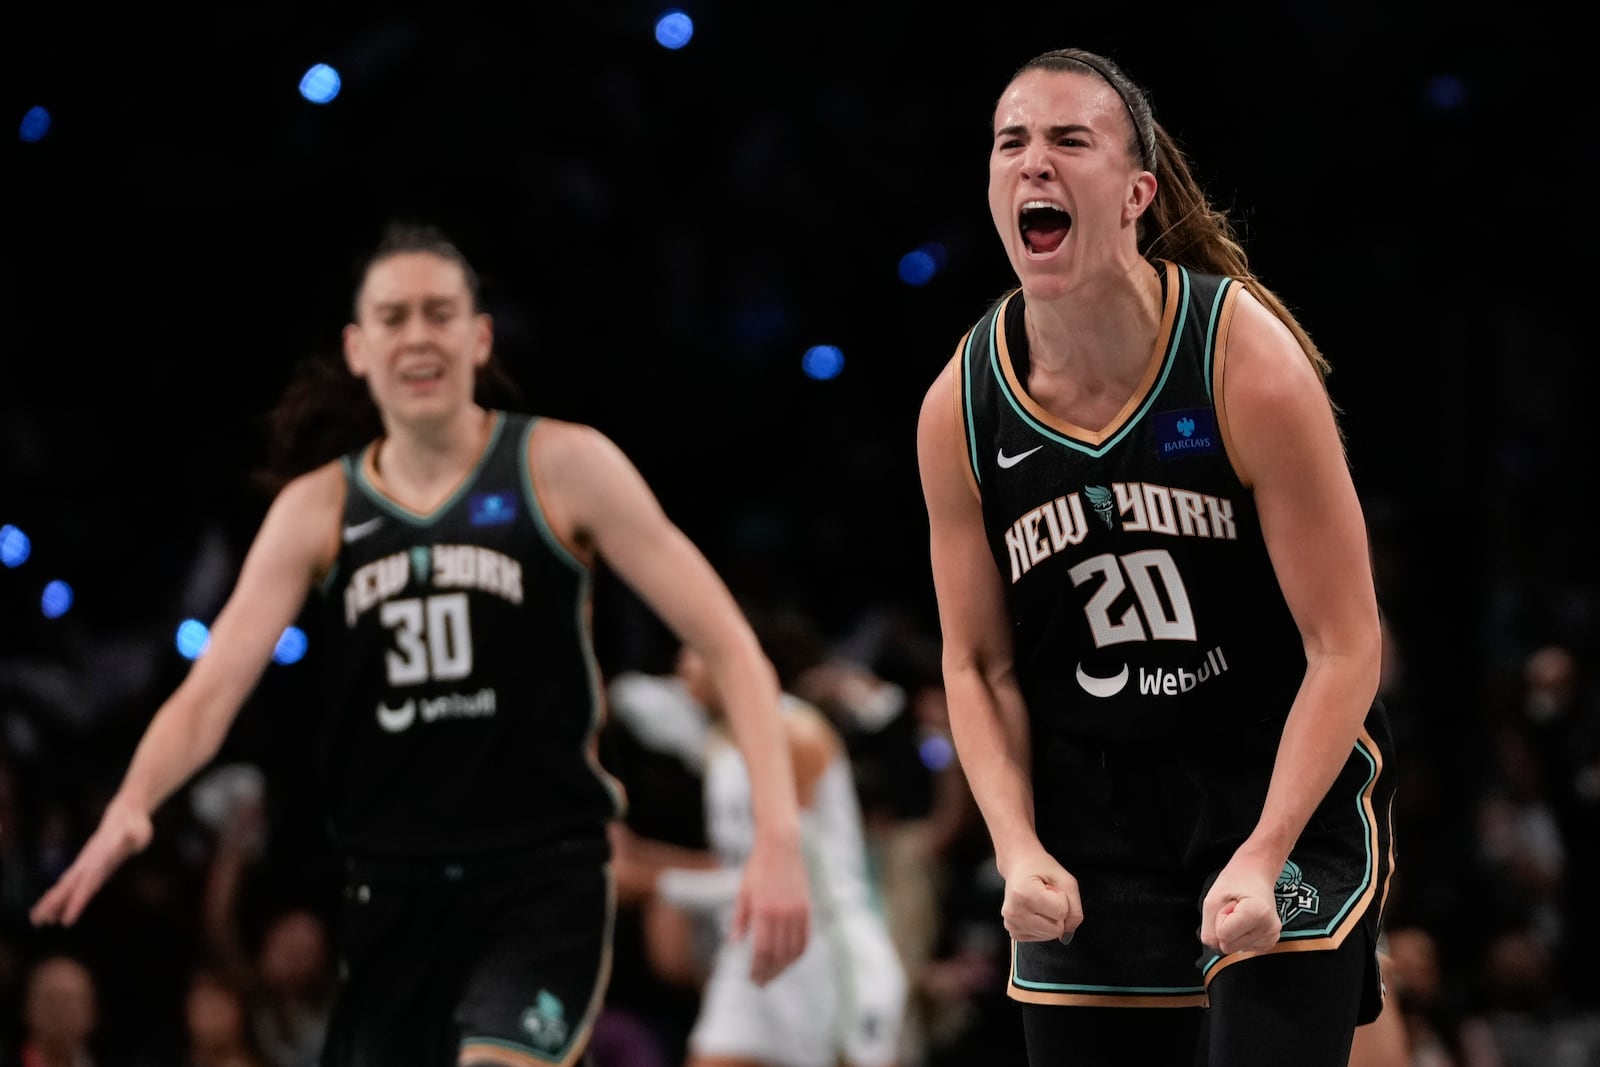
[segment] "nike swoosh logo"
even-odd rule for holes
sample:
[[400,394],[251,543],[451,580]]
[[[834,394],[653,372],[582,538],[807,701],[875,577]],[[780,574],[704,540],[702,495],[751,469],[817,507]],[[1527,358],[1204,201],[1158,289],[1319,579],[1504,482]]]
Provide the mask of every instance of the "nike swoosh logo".
[[343,526],[342,537],[344,542],[349,543],[359,540],[374,532],[382,526],[384,519],[381,515],[358,524]]
[[1129,668],[1125,662],[1119,673],[1108,678],[1100,678],[1087,674],[1079,663],[1076,672],[1076,678],[1080,685],[1088,694],[1100,698],[1108,698],[1117,694],[1125,687],[1129,678]]
[[1007,456],[1002,448],[997,451],[997,463],[1003,469],[1011,468],[1044,447],[1042,444],[1031,449],[1012,456]]

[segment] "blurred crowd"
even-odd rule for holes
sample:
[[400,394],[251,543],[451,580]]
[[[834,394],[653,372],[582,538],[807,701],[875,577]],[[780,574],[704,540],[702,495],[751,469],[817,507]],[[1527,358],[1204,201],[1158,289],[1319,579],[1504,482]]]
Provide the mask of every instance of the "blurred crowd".
[[[129,730],[85,744],[85,735],[50,728],[35,704],[8,696],[0,731],[0,1064],[58,1067],[311,1067],[336,979],[337,868],[322,832],[293,688],[267,685],[216,762],[159,811],[154,844],[122,869],[73,928],[34,929],[27,909],[83,844],[132,749]],[[1594,892],[1600,837],[1600,700],[1590,650],[1563,641],[1527,647],[1509,672],[1478,664],[1477,701],[1441,707],[1409,663],[1405,635],[1391,626],[1383,688],[1395,726],[1402,777],[1394,819],[1399,858],[1386,918],[1390,985],[1411,1034],[1413,1067],[1591,1067],[1600,1061],[1600,988],[1589,965],[1600,951]],[[833,632],[795,606],[768,611],[768,649],[789,691],[826,713],[847,743],[861,805],[874,879],[910,984],[901,1067],[1023,1062],[1020,1025],[1004,992],[1009,946],[998,916],[1003,887],[953,744],[940,674],[938,633],[914,613],[876,605]],[[703,726],[672,677],[669,654],[643,633],[607,666],[609,716],[601,740],[601,761],[627,787],[630,828],[643,837],[704,849],[705,825],[696,759]],[[673,935],[646,904],[625,902],[619,917],[611,992],[595,1032],[594,1067],[679,1067],[709,957],[705,943]]]

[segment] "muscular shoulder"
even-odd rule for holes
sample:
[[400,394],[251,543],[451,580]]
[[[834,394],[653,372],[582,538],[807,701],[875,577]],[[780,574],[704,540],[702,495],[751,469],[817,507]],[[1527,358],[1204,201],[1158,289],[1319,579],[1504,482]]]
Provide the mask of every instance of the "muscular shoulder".
[[956,372],[956,359],[952,358],[943,367],[925,392],[919,414],[919,435],[935,431],[942,431],[953,422],[956,411],[956,398],[954,393]]
[[1266,406],[1309,394],[1316,397],[1327,396],[1313,364],[1288,326],[1246,289],[1241,286],[1227,335],[1224,386],[1230,406],[1245,402],[1258,406]]
[[535,478],[547,488],[562,492],[577,492],[602,488],[619,478],[631,481],[636,470],[631,461],[613,440],[597,428],[583,423],[545,417],[536,423],[529,437],[529,464]]
[[336,515],[342,511],[347,489],[346,478],[340,460],[333,460],[288,481],[277,495],[273,505],[294,508],[297,512],[305,509],[328,510],[331,515]]
[[605,435],[591,425],[550,417],[540,417],[530,433],[530,458],[541,465],[562,466],[575,462],[591,461],[597,454],[616,447]]
[[1333,425],[1331,401],[1320,374],[1288,326],[1249,291],[1241,288],[1225,340],[1218,394],[1223,401],[1226,434],[1244,480],[1250,485],[1250,453],[1258,448],[1293,440]]
[[261,533],[286,544],[301,546],[301,550],[313,553],[319,562],[330,563],[337,552],[338,527],[343,511],[347,490],[346,479],[340,462],[332,461],[292,479],[280,489],[270,505]]
[[338,530],[348,489],[341,463],[335,459],[287,482],[272,501],[257,540],[276,550],[281,550],[319,578],[329,570],[337,556],[339,544]]
[[546,417],[540,419],[529,436],[528,464],[535,492],[555,535],[581,558],[591,560],[601,531],[657,522],[661,516],[653,494],[632,461],[612,439],[591,425]]
[[973,473],[967,462],[959,379],[961,353],[966,341],[965,336],[925,393],[920,410],[917,428],[917,453],[925,494],[932,494],[928,502],[960,500],[964,503],[968,494],[975,500],[979,495]]

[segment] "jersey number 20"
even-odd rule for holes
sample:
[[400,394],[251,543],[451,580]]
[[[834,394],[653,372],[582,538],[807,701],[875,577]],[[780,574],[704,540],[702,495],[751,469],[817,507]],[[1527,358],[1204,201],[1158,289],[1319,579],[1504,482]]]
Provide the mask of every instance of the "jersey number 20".
[[[1098,648],[1130,641],[1165,640],[1196,640],[1196,627],[1193,611],[1175,561],[1166,550],[1143,550],[1119,556],[1108,553],[1084,559],[1068,572],[1076,585],[1081,585],[1098,575],[1104,580],[1085,606],[1088,623]],[[1112,603],[1130,586],[1140,609],[1130,606],[1113,618]]]

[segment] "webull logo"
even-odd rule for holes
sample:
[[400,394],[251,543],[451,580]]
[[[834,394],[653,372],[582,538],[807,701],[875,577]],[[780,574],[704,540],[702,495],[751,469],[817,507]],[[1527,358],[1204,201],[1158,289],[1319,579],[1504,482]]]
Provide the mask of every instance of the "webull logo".
[[376,716],[379,724],[387,733],[399,733],[411,727],[419,718],[424,724],[446,719],[493,717],[496,711],[496,692],[489,687],[474,694],[453,694],[432,698],[408,698],[400,707],[392,708],[382,701],[377,705]]

